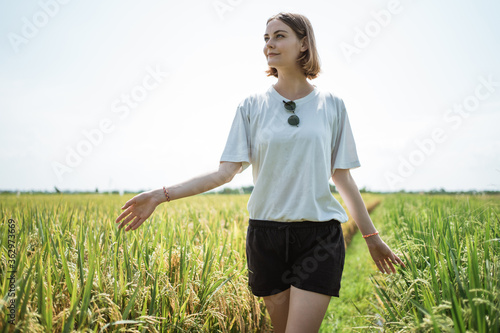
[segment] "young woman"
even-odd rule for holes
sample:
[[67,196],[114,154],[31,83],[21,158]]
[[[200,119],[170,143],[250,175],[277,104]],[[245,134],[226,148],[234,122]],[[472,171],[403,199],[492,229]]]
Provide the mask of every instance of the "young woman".
[[250,288],[255,296],[263,297],[271,318],[275,332],[318,332],[332,295],[339,298],[340,283],[344,262],[344,241],[341,224],[348,220],[346,212],[331,193],[328,181],[331,177],[363,236],[379,270],[384,273],[395,273],[394,264],[405,265],[380,238],[371,220],[349,170],[360,166],[353,136],[343,100],[335,95],[321,91],[307,80],[317,78],[320,68],[312,26],[306,16],[290,13],[279,13],[268,20],[264,36],[264,53],[269,66],[267,74],[278,79],[265,93],[251,95],[239,103],[220,162],[218,171],[192,179],[177,185],[142,193],[127,201],[123,207],[124,211],[116,220],[120,228],[131,222],[125,230],[135,230],[148,218],[160,203],[198,194],[230,182],[232,178],[252,164],[254,187],[248,203],[249,221],[247,232],[246,249]]

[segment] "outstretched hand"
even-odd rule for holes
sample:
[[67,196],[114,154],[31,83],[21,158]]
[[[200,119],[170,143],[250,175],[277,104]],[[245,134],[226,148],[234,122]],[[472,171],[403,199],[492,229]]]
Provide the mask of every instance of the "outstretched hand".
[[395,270],[394,264],[398,264],[402,266],[402,267],[406,267],[401,259],[394,253],[392,251],[387,244],[380,239],[381,238],[377,236],[372,239],[367,239],[367,245],[371,255],[377,266],[380,271],[388,274],[392,273],[396,273],[396,268]]
[[123,218],[125,218],[118,227],[121,228],[128,224],[131,220],[132,222],[127,227],[124,231],[134,230],[138,228],[153,212],[159,203],[155,199],[151,192],[144,192],[127,201],[121,209],[126,211],[122,212],[115,221],[115,223],[119,223]]

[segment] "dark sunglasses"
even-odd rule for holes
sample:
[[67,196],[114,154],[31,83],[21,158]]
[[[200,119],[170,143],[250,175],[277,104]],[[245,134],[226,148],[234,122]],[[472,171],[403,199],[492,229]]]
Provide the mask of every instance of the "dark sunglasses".
[[[285,109],[294,113],[296,106],[296,104],[292,101],[286,102],[283,100],[284,105]],[[293,126],[297,126],[297,128],[300,121],[299,122],[299,117],[294,114],[288,118],[288,123]]]

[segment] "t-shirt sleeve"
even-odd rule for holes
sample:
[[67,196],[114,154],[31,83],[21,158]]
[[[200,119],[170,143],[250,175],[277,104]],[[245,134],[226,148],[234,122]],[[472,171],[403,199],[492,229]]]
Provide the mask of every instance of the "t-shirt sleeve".
[[243,172],[251,163],[251,145],[250,124],[248,116],[245,111],[247,110],[240,104],[238,107],[232,123],[228,137],[220,161],[238,162],[242,162],[242,168],[239,173]]
[[331,154],[332,176],[336,169],[351,169],[360,167],[360,163],[358,157],[354,137],[351,128],[349,120],[343,100],[339,98],[338,101],[338,116],[336,120],[336,124],[332,138],[332,156]]

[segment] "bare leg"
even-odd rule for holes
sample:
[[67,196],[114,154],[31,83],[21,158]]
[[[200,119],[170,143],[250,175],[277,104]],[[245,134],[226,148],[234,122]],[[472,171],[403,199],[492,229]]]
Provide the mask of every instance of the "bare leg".
[[285,333],[285,331],[287,324],[290,294],[290,288],[282,292],[271,296],[263,297],[267,309],[271,317],[271,319],[274,330],[275,333]]
[[320,327],[331,299],[331,296],[325,295],[318,293],[302,290],[291,285],[290,296],[290,300],[286,330],[286,333],[317,333]]

